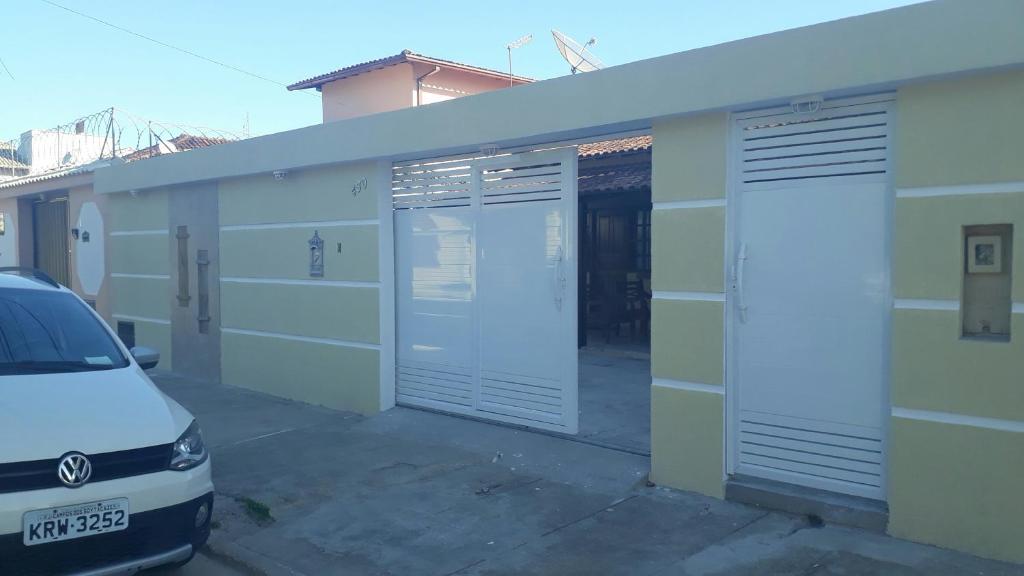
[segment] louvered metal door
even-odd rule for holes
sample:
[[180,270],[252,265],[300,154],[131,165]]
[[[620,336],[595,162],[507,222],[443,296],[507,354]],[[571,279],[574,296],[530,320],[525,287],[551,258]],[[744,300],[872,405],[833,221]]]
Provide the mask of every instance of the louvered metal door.
[[61,285],[70,287],[70,256],[68,200],[63,198],[33,202],[33,222],[34,266],[48,274]]
[[492,158],[458,158],[399,164],[394,167],[394,210],[396,242],[397,402],[570,433],[577,431],[576,288],[574,245],[576,186],[576,158],[575,147]]
[[884,498],[884,413],[886,405],[886,359],[889,303],[888,238],[890,205],[889,166],[890,101],[832,102],[813,114],[775,113],[755,114],[737,120],[734,129],[734,230],[730,327],[730,377],[736,396],[731,413],[731,464],[734,472],[878,499]]

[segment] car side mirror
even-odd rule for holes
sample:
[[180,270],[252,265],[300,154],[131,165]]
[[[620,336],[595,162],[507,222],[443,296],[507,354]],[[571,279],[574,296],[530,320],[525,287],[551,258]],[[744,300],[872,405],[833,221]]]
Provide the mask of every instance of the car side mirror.
[[130,349],[131,354],[139,365],[144,370],[148,370],[156,367],[160,359],[160,353],[154,349],[142,346],[137,346]]

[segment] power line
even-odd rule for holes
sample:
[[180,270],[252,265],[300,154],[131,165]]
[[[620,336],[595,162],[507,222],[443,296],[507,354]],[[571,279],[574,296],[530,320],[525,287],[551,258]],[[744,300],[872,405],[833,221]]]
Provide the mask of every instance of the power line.
[[[207,57],[184,48],[179,47],[145,35],[62,5],[50,0],[39,0],[42,2],[117,30],[156,44],[231,70],[281,87],[288,88],[285,84],[229,64]],[[307,92],[301,91],[299,93],[316,96]]]
[[14,76],[13,75],[8,68],[2,58],[0,58],[0,64],[6,72],[8,76],[10,76],[11,80],[15,80]]

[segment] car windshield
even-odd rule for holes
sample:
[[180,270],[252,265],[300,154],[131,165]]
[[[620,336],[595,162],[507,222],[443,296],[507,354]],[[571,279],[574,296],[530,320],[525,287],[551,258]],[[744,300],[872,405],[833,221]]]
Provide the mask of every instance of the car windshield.
[[16,289],[0,289],[0,376],[103,370],[126,367],[129,363],[111,336],[85,304],[68,292]]

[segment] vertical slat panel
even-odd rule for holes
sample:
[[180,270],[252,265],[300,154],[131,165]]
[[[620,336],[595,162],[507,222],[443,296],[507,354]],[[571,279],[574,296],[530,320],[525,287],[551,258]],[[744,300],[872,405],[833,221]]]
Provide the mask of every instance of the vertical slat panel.
[[64,198],[50,201],[38,202],[33,205],[34,225],[34,253],[35,267],[45,272],[62,285],[70,286],[69,226],[68,203]]
[[[565,378],[564,325],[575,335],[575,323],[563,307],[573,306],[560,291],[559,273],[570,273],[565,239],[573,233],[569,228],[569,198],[575,198],[575,165],[568,171],[565,163],[575,160],[575,148],[483,158],[469,156],[420,160],[392,166],[392,184],[396,245],[397,352],[396,399],[401,403],[571,433],[576,429],[576,378]],[[521,279],[510,281],[514,271]]]

